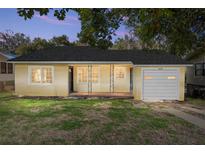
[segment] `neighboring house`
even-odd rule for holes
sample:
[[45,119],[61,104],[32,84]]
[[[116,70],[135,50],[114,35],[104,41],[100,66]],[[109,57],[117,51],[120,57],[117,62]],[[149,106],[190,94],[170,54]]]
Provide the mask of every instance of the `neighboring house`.
[[15,55],[3,52],[0,52],[0,91],[4,89],[13,89],[14,87],[14,68],[12,63],[7,62],[7,60],[14,58],[15,58]]
[[15,90],[16,94],[26,96],[82,96],[86,95],[103,96],[134,96],[135,99],[140,100],[175,100],[184,101],[185,72],[187,68],[185,67],[190,65],[185,61],[173,55],[168,54],[164,52],[155,51],[127,50],[122,51],[112,50],[104,50],[88,47],[58,47],[50,49],[42,51],[38,51],[28,55],[24,55],[11,60],[11,62],[15,63]]
[[188,68],[187,70],[186,77],[187,91],[188,95],[198,97],[198,96],[201,97],[205,98],[205,52],[202,52],[198,51],[191,55],[189,55],[187,59],[192,63],[193,63],[193,66]]

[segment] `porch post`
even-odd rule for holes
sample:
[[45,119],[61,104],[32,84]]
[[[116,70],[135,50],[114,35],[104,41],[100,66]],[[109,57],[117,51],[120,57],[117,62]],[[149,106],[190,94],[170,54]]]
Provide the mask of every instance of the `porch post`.
[[110,64],[110,92],[114,92],[114,64]]
[[88,95],[91,91],[92,93],[92,65],[88,65]]

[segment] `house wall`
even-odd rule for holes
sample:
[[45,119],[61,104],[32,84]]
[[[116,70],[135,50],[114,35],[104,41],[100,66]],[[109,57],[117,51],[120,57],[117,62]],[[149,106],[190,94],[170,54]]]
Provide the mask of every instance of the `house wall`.
[[133,91],[134,99],[139,100],[143,99],[142,98],[142,85],[143,81],[142,76],[142,69],[145,68],[158,68],[162,69],[171,68],[179,68],[179,101],[184,101],[184,95],[185,81],[185,77],[186,67],[134,67],[133,70]]
[[[189,84],[197,85],[201,85],[205,86],[205,76],[195,76],[195,65],[191,66],[187,68],[186,77],[186,83]],[[195,58],[190,61],[190,62],[194,64],[197,63],[205,63],[205,53],[204,55],[200,55],[200,57]]]
[[[114,65],[114,87],[113,92],[130,92],[130,65]],[[110,70],[111,65],[106,64],[100,65],[91,65],[94,66],[98,66],[99,68],[99,82],[97,83],[92,83],[92,92],[110,92],[111,90],[110,83],[111,85],[111,68]],[[77,78],[78,80],[77,73],[77,68],[83,66],[88,67],[88,65],[74,65],[74,91],[79,92],[88,92],[88,83],[78,83]],[[115,78],[116,74],[116,67],[124,67],[125,69],[125,75],[124,79],[117,79]]]
[[[54,75],[53,84],[51,85],[30,85],[28,81],[29,76],[28,75],[28,64],[15,64],[15,90],[16,94],[20,95],[29,96],[68,96],[69,89],[68,88],[69,79],[68,78],[68,66],[67,64],[63,64],[47,65],[49,66],[53,66],[54,68]],[[142,85],[143,81],[142,77],[142,73],[141,73],[143,68],[158,68],[162,69],[171,68],[179,68],[179,100],[182,101],[184,100],[184,91],[185,77],[186,67],[134,67],[133,70],[133,95],[136,100],[141,100],[142,92]],[[110,92],[110,65],[99,65],[100,67],[99,79],[99,83],[95,85],[92,89],[95,90],[92,92]],[[113,83],[117,85],[114,88],[114,92],[130,92],[130,70],[131,66],[129,65],[115,65],[118,66],[124,66],[126,71],[126,76],[124,81],[122,82],[115,82]],[[87,84],[83,85],[80,85],[77,81],[77,67],[82,66],[88,66],[86,65],[72,65],[74,70],[74,75],[73,79],[74,83],[74,91],[80,92],[82,91],[86,91],[87,93],[88,88]],[[46,64],[43,64],[39,66],[42,66]]]
[[[0,82],[3,81],[14,81],[14,73],[10,74],[5,73],[7,74],[1,74],[0,72]],[[0,62],[6,62],[7,60],[7,58],[0,54]],[[14,69],[14,68],[13,67],[13,69]],[[14,72],[14,71],[13,70],[13,72]]]
[[[63,64],[47,65],[45,66],[53,66],[54,68],[54,76],[53,83],[50,85],[31,85],[29,82],[28,64],[15,64],[15,93],[19,95],[28,96],[68,96],[68,65]],[[39,65],[39,66],[43,66],[46,64],[41,64],[43,65]]]

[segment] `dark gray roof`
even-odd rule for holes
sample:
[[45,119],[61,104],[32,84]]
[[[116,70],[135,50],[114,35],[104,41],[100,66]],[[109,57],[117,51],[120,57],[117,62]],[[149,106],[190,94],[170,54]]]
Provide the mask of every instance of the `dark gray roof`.
[[162,51],[154,50],[106,50],[89,47],[77,46],[73,46],[71,47],[57,47],[40,51],[32,52],[31,54],[19,56],[19,57],[9,60],[12,61],[63,61],[100,61],[104,62],[109,61],[130,61],[134,64],[189,64],[184,60],[180,58]]

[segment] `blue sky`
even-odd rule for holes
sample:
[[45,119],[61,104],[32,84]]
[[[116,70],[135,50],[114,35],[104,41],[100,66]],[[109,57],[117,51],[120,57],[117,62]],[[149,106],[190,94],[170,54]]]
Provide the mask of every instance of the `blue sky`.
[[[16,9],[0,9],[0,31],[3,32],[7,30],[10,30],[14,32],[19,32],[23,33],[32,38],[39,37],[43,38],[48,39],[52,38],[53,36],[57,36],[65,34],[69,37],[70,41],[74,41],[77,40],[77,33],[79,33],[81,28],[81,25],[76,12],[70,11],[64,21],[59,21],[54,17],[53,17],[51,13],[47,16],[42,16],[36,15],[30,20],[25,20],[21,17],[18,16],[17,11]],[[117,32],[115,33],[118,35],[113,37],[113,41],[118,37],[123,37],[126,33],[127,35],[127,31],[124,26],[121,26]]]

